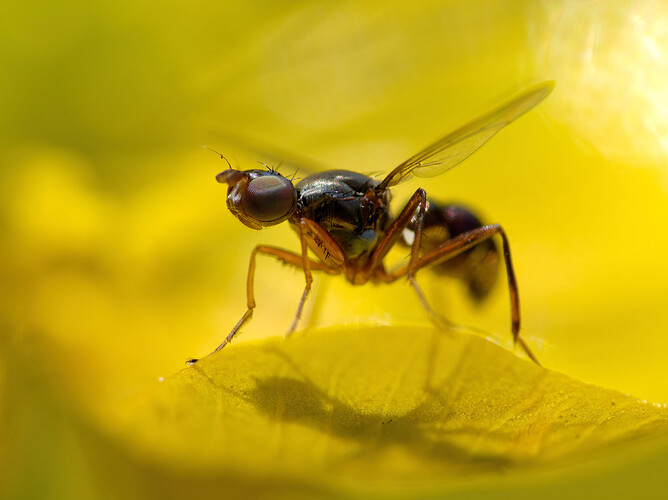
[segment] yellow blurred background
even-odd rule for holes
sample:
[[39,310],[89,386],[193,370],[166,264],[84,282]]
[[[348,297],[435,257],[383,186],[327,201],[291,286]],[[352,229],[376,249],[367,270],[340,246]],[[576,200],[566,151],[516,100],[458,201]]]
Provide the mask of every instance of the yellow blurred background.
[[[501,223],[509,235],[522,298],[523,334],[545,367],[655,403],[668,404],[666,318],[668,260],[666,159],[668,155],[668,7],[662,2],[495,1],[355,2],[74,2],[6,2],[0,22],[0,126],[3,155],[0,207],[2,293],[0,371],[1,421],[7,446],[1,464],[10,473],[8,491],[33,499],[42,491],[27,478],[57,476],[41,461],[69,439],[47,440],[54,413],[69,415],[91,433],[103,421],[105,406],[180,369],[187,358],[207,354],[245,311],[245,273],[252,246],[261,243],[297,249],[298,240],[286,226],[254,233],[225,210],[225,190],[213,178],[226,165],[200,145],[220,150],[242,168],[254,168],[257,160],[276,164],[282,151],[329,166],[367,172],[386,171],[437,138],[531,82],[555,79],[554,94],[463,164],[440,178],[413,181],[395,189],[395,209],[420,185],[434,198],[474,206],[488,223]],[[407,285],[351,287],[340,278],[319,277],[302,328],[347,324],[428,324],[426,316]],[[303,276],[268,259],[258,262],[257,313],[237,342],[286,333],[303,287]],[[454,321],[485,330],[493,340],[511,348],[507,290],[499,285],[485,307],[473,307],[459,286],[423,275],[419,277],[430,297]],[[66,496],[87,485],[69,483],[66,474],[45,484]],[[265,158],[241,145],[245,141],[276,153]]]

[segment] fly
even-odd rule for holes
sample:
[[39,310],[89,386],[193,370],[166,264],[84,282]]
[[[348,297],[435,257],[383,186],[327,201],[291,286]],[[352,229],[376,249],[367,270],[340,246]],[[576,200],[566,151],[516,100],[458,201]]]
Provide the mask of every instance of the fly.
[[[454,276],[465,283],[474,299],[483,300],[495,282],[500,262],[499,251],[492,237],[498,235],[501,239],[511,305],[511,328],[513,339],[536,364],[537,359],[520,335],[520,312],[518,288],[512,263],[508,239],[500,224],[485,225],[469,210],[461,206],[439,203],[427,198],[425,190],[419,187],[396,217],[389,212],[390,189],[409,176],[430,177],[441,174],[463,161],[504,127],[540,103],[552,90],[554,82],[546,81],[530,87],[498,107],[450,133],[397,166],[381,181],[349,170],[330,170],[307,176],[296,183],[273,170],[236,170],[231,167],[215,176],[218,182],[227,184],[227,207],[244,225],[257,230],[287,221],[300,238],[300,252],[294,252],[271,246],[259,245],[252,250],[247,278],[247,310],[223,341],[212,353],[228,345],[251,318],[256,305],[254,295],[254,280],[257,254],[264,254],[302,270],[305,278],[305,286],[288,334],[295,330],[311,288],[313,271],[344,276],[352,284],[389,283],[406,277],[432,319],[439,323],[440,315],[431,308],[415,278],[419,270],[429,267],[438,273]],[[384,258],[395,244],[410,246],[410,258],[407,264],[395,270],[386,270]],[[198,359],[189,359],[189,365]]]

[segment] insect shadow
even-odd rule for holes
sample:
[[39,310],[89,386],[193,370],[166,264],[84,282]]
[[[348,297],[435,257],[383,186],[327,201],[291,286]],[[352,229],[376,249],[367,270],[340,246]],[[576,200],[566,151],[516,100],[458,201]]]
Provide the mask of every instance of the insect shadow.
[[410,410],[401,412],[394,411],[390,408],[376,412],[369,412],[330,394],[310,378],[285,352],[275,348],[267,348],[271,353],[279,357],[289,367],[292,374],[255,377],[253,389],[244,391],[242,398],[268,419],[289,423],[294,423],[356,443],[355,451],[340,460],[344,461],[360,459],[377,454],[380,450],[398,446],[423,460],[431,462],[435,460],[462,472],[462,474],[496,472],[512,468],[513,460],[505,455],[489,453],[460,444],[464,435],[472,437],[471,442],[486,431],[473,423],[448,429],[439,424],[447,420],[452,410],[443,394],[443,387],[432,386],[430,380],[432,367],[430,363],[442,337],[441,332],[435,331],[432,338],[432,345],[426,365],[427,379],[420,402]]

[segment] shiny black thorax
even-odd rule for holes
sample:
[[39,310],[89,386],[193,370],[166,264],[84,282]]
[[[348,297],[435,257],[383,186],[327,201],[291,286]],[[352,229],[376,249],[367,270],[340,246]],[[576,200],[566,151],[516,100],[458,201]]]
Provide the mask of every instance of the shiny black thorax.
[[[349,265],[363,265],[387,230],[393,219],[389,211],[390,193],[386,191],[382,193],[380,205],[366,195],[379,185],[379,181],[362,174],[344,170],[331,170],[306,177],[297,184],[297,211],[300,215],[316,222],[323,227],[342,250]],[[462,279],[466,284],[473,299],[481,300],[489,293],[497,278],[499,265],[499,255],[495,243],[490,239],[432,268],[437,274],[448,275]],[[429,198],[424,217],[421,254],[431,251],[451,238],[482,226],[482,222],[468,209],[456,204],[438,203]],[[415,216],[406,228],[406,233],[415,232]],[[405,237],[403,242],[409,246],[411,242]]]
[[297,212],[322,226],[343,251],[347,261],[358,259],[363,260],[371,253],[385,233],[391,222],[391,218],[388,210],[390,195],[388,190],[382,193],[380,200],[374,200],[364,195],[379,185],[379,181],[359,173],[343,170],[331,170],[308,176],[297,183]]

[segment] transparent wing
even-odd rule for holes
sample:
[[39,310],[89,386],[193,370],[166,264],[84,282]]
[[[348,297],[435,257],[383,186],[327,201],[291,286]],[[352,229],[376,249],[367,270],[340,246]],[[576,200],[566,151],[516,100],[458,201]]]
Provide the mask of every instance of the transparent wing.
[[507,102],[495,109],[452,132],[413,156],[401,164],[388,174],[378,188],[382,190],[395,185],[408,176],[429,177],[440,174],[457,165],[473,153],[504,127],[528,111],[544,99],[551,91],[554,86],[554,81],[544,81],[529,88]]

